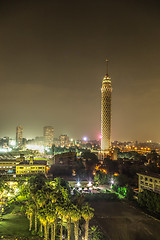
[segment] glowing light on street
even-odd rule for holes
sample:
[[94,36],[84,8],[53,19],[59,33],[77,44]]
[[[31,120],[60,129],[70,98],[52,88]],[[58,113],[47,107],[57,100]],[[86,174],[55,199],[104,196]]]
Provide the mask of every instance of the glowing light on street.
[[77,183],[78,188],[79,187],[81,186],[81,185],[79,181]]
[[92,186],[92,182],[90,181],[89,180],[88,186],[91,187]]
[[112,177],[111,180],[111,188],[114,183],[114,181]]

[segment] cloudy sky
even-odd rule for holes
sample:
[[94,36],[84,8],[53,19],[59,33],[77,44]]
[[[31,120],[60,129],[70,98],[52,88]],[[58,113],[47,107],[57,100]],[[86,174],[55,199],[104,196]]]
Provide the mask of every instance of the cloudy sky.
[[65,133],[71,137],[80,139],[84,136],[94,139],[98,138],[100,131],[100,113],[101,83],[105,73],[105,59],[109,58],[109,74],[112,79],[113,90],[112,99],[112,140],[136,140],[143,141],[147,140],[160,141],[160,63],[160,6],[159,1],[139,0],[112,0],[87,0],[83,1],[49,0],[6,1],[2,0],[0,4],[0,104],[1,108],[0,127],[0,136],[15,136],[15,129],[18,124],[22,125],[24,129],[24,137],[33,137],[43,135],[43,126],[50,125],[55,128],[55,136]]

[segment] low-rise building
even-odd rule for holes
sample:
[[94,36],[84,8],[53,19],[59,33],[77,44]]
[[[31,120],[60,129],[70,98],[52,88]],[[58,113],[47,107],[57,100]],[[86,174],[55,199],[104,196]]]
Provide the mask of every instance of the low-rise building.
[[147,173],[137,173],[138,177],[139,177],[138,182],[139,192],[143,191],[145,189],[152,191],[153,191],[160,194],[160,176],[159,174]]
[[0,175],[3,171],[3,173],[9,173],[7,172],[14,173],[16,170],[16,165],[20,162],[15,161],[17,160],[12,160],[7,159],[3,160],[0,160]]
[[74,152],[65,152],[67,153],[58,154],[54,156],[54,161],[55,165],[70,167],[74,167],[75,166],[76,158],[77,160],[76,153]]
[[48,171],[47,161],[43,160],[33,160],[33,157],[30,157],[32,158],[28,161],[26,160],[22,162],[21,162],[17,165],[16,166],[16,175],[25,175],[36,174],[41,173],[46,174]]
[[0,174],[11,174],[16,172],[16,167],[19,163],[25,159],[23,153],[22,155],[21,153],[20,158],[14,159],[8,159],[10,158],[6,159],[0,159]]

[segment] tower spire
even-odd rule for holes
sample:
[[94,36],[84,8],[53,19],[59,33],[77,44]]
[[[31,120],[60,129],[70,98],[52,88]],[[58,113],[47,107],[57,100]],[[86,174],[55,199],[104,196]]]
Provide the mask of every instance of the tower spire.
[[112,86],[111,79],[108,74],[108,59],[106,59],[106,73],[104,77],[102,82],[101,95],[101,134],[102,138],[101,139],[101,152],[103,155],[104,156],[108,154],[110,150],[111,146],[111,104],[112,90]]
[[109,60],[108,59],[104,60],[106,61],[106,74],[108,77],[108,64]]

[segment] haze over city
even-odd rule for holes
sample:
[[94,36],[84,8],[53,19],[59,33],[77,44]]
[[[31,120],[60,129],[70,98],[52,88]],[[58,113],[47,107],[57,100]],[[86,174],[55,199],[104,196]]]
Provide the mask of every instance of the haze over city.
[[54,127],[56,136],[65,133],[71,137],[79,139],[86,135],[91,139],[99,138],[100,130],[100,103],[101,95],[100,91],[102,80],[106,72],[105,59],[109,58],[109,74],[112,79],[113,90],[112,95],[112,140],[137,140],[142,141],[151,140],[159,142],[159,136],[160,128],[159,124],[160,114],[158,110],[160,102],[160,84],[159,80],[160,72],[159,65],[160,51],[159,47],[160,37],[159,26],[160,22],[158,1],[93,1],[67,2],[43,1],[16,1],[12,2],[0,1],[0,20],[1,36],[0,40],[1,50],[0,67],[1,79],[0,98],[1,104],[0,137],[7,136],[15,137],[15,129],[17,125],[22,125],[24,129],[24,137],[35,137],[43,134],[43,126],[50,125]]

